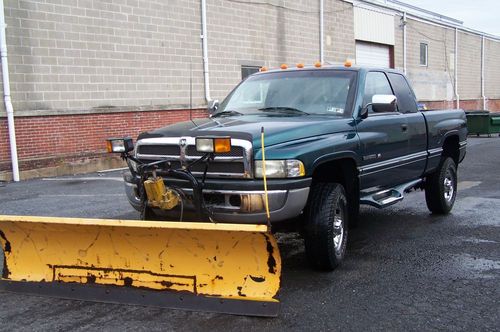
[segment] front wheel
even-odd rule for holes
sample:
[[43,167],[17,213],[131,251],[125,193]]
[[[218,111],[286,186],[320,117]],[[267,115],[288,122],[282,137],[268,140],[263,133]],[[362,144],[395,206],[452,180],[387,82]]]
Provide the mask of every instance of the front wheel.
[[308,260],[313,267],[322,270],[333,270],[341,263],[345,256],[348,233],[348,207],[345,190],[341,184],[335,183],[319,183],[314,185],[313,184],[305,227],[305,247]]
[[426,178],[425,191],[426,202],[428,208],[432,213],[439,214],[448,214],[451,210],[455,202],[457,191],[457,169],[454,160],[447,156],[440,164],[437,170]]

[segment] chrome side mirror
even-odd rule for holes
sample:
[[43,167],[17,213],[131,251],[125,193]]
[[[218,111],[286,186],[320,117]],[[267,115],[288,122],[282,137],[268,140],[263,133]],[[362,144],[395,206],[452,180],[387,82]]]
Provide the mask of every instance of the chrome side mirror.
[[372,98],[372,102],[371,104],[373,111],[378,113],[391,112],[396,112],[397,108],[397,97],[393,95],[374,95]]
[[210,115],[215,113],[218,109],[219,105],[219,100],[210,100],[208,104],[207,109]]

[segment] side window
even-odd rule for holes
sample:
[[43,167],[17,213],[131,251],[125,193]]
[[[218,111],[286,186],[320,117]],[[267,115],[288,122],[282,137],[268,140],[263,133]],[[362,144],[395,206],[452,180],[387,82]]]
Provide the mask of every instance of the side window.
[[415,96],[406,79],[402,75],[394,73],[387,73],[397,98],[398,108],[401,113],[406,113],[417,112],[417,107],[416,100]]
[[[394,94],[392,90],[388,80],[386,76],[383,72],[369,72],[366,77],[365,89],[364,94],[364,105],[372,102],[373,95],[392,95]],[[372,108],[370,105],[367,111],[372,112]]]

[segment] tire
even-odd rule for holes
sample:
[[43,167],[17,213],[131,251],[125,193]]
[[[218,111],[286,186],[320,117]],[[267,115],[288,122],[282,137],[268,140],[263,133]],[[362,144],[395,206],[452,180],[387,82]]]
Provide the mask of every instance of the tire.
[[341,263],[345,256],[348,233],[348,207],[346,195],[344,187],[340,184],[336,183],[319,183],[313,185],[310,198],[309,206],[307,210],[305,229],[305,244],[306,254],[309,262],[315,269],[330,271],[334,269]]
[[426,203],[429,210],[435,214],[448,214],[452,209],[456,198],[457,190],[457,168],[453,158],[447,157],[442,160],[437,170],[426,178],[425,191]]

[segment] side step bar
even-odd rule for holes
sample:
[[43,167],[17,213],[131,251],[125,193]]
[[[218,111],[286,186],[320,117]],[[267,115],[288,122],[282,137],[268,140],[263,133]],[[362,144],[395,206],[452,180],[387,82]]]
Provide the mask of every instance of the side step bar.
[[366,195],[360,198],[360,204],[364,204],[373,206],[377,208],[384,208],[388,206],[392,205],[404,199],[404,193],[407,192],[418,185],[424,180],[419,179],[395,187]]

